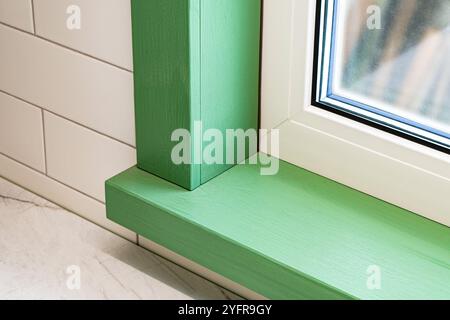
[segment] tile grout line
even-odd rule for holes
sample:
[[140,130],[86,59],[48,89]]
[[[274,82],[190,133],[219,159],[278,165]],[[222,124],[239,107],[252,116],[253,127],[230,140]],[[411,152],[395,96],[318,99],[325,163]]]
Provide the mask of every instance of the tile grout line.
[[[124,236],[119,234],[96,222],[92,220],[82,216],[71,209],[68,208],[64,205],[60,204],[57,200],[53,200],[42,194],[36,192],[23,185],[13,181],[13,180],[6,177],[0,173],[0,177],[32,193],[37,195],[46,200],[52,203],[57,205],[63,209],[69,212],[74,214],[79,217],[96,225],[128,241],[137,245],[139,236],[140,235],[136,234],[136,239],[138,240],[132,241]],[[106,203],[97,199],[90,195],[73,187],[34,168],[0,151],[0,156],[2,156],[41,175],[55,182],[92,200],[102,205],[106,205]],[[132,230],[126,229],[130,231]]]
[[43,41],[47,42],[51,44],[75,53],[79,54],[83,56],[110,66],[129,73],[133,73],[133,71],[102,59],[89,54],[70,47],[66,45],[57,42],[46,38],[37,34],[22,30],[18,28],[3,22],[0,22],[0,25],[2,25],[8,28],[10,28],[22,33],[33,36],[34,37]]
[[31,9],[33,25],[33,34],[36,35],[36,26],[35,13],[34,0],[31,0]]
[[[105,205],[105,202],[102,201],[88,194],[69,185],[53,177],[48,175],[43,172],[36,169],[27,164],[8,155],[0,151],[0,156],[6,157],[6,158],[19,164],[47,178],[62,185],[87,197],[101,204]],[[34,192],[32,193],[34,193],[38,193]]]
[[[84,196],[101,204],[105,205],[105,203],[58,180],[49,176],[48,174],[47,153],[46,142],[45,123],[44,114],[46,110],[44,108],[19,97],[8,93],[2,90],[0,90],[4,94],[40,109],[41,115],[43,135],[44,167],[45,172],[41,172],[24,163],[6,155],[2,151],[0,154],[13,161],[28,168],[33,171],[46,177]],[[37,38],[81,55],[111,66],[119,69],[123,71],[133,73],[133,71],[80,51],[37,35],[36,25],[35,8],[34,0],[31,0],[31,7],[32,19],[33,33],[28,32],[2,22],[0,24],[13,29],[24,34],[33,35]],[[68,121],[81,126],[98,134],[102,135],[115,141],[126,145],[134,149],[134,146],[87,127],[77,122],[49,111],[48,112]],[[103,226],[77,214],[61,205],[57,205],[62,208],[85,220],[90,222],[128,241],[133,242],[121,235],[110,230]],[[139,245],[139,236],[137,233],[135,244]],[[39,196],[53,203],[55,201],[48,199],[42,195]],[[26,190],[28,189],[24,186],[20,186]],[[35,194],[37,194],[31,190],[27,190]],[[10,181],[10,180],[3,177],[5,180]]]
[[45,117],[44,113],[45,113],[44,109],[41,108],[42,127],[43,133],[43,147],[44,159],[45,171],[45,175],[49,176],[48,175],[48,170],[47,153],[46,138],[45,121],[44,117]]
[[123,141],[104,133],[92,128],[88,127],[88,126],[78,122],[65,116],[63,116],[44,107],[38,105],[32,102],[26,100],[20,97],[0,89],[0,93],[2,93],[23,102],[40,109],[48,113],[63,119],[79,126],[110,139],[127,146],[133,149],[137,148],[133,145],[129,143]]

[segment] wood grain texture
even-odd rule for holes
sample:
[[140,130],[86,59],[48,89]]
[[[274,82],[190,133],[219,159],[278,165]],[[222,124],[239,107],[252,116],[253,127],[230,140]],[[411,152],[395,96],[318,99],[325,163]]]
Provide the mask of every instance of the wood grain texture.
[[[261,5],[260,0],[201,0],[201,117],[206,129],[210,128],[219,129],[225,137],[225,129],[258,129],[260,42],[260,25]],[[204,183],[233,166],[231,165],[215,164],[211,165],[203,164],[201,170],[201,182]],[[237,164],[245,159],[236,159]],[[249,151],[247,147],[247,157]]]
[[[192,192],[183,189],[136,168],[132,168],[107,182],[107,212],[110,219],[236,282],[272,299],[450,299],[450,230],[446,227],[282,161],[279,174],[272,176],[260,176],[259,166],[244,165],[235,167]],[[371,290],[367,287],[368,267],[377,265],[381,271],[381,290]]]
[[132,0],[133,41],[135,80],[135,100],[138,160],[138,167],[191,190],[231,167],[226,165],[175,165],[171,159],[171,152],[176,143],[170,140],[173,130],[180,128],[188,129],[192,134],[194,121],[202,121],[204,130],[215,128],[220,130],[257,128],[258,114],[260,20],[261,0],[185,0]]
[[132,0],[132,9],[133,51],[134,67],[136,139],[137,144],[138,166],[143,169],[188,188],[192,187],[191,182],[191,167],[187,165],[173,166],[171,159],[171,151],[173,146],[170,140],[172,132],[178,128],[191,129],[191,108],[200,108],[190,104],[190,64],[189,9],[190,1],[166,0]]

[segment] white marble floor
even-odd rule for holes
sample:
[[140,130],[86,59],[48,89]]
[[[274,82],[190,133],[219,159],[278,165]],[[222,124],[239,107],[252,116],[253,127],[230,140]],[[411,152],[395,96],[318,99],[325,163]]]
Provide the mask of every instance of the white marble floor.
[[7,181],[0,178],[0,299],[238,299],[239,297],[192,273],[154,254],[39,197]]

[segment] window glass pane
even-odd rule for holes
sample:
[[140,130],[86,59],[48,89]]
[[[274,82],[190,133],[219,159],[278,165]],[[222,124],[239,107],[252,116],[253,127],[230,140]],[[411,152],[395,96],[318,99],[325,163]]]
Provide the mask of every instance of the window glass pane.
[[410,123],[448,138],[450,131],[450,0],[330,0],[333,4],[332,28],[326,31],[332,33],[330,54],[331,60],[329,68],[328,96],[343,97],[349,104],[353,101],[355,105],[373,107],[372,111],[396,119],[405,123]]

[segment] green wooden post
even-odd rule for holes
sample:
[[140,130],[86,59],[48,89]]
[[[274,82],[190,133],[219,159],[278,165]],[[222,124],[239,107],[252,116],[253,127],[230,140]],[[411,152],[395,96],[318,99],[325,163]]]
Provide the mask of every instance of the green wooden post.
[[232,166],[224,164],[207,165],[194,162],[194,144],[191,145],[190,164],[175,165],[171,157],[173,148],[178,142],[170,140],[174,130],[181,128],[189,130],[193,135],[193,141],[201,141],[201,135],[194,134],[194,123],[201,120],[204,131],[210,128],[220,129],[223,133],[226,129],[257,129],[258,121],[260,43],[260,24],[261,4],[260,0],[132,0],[133,45],[134,57],[136,133],[137,141],[138,167],[190,190],[213,178]]

